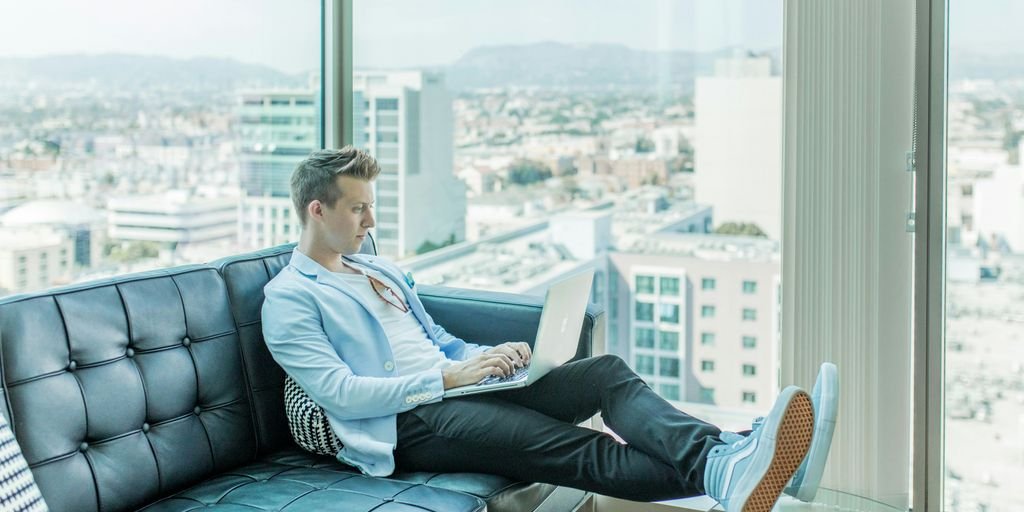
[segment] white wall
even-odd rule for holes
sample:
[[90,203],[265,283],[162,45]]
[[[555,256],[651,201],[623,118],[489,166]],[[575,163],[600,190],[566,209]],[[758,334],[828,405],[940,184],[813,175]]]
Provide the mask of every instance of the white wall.
[[699,77],[696,81],[695,104],[695,172],[694,177],[695,201],[714,206],[716,226],[725,222],[754,222],[772,238],[778,240],[781,236],[781,178],[782,82],[780,77],[764,76],[716,77]]

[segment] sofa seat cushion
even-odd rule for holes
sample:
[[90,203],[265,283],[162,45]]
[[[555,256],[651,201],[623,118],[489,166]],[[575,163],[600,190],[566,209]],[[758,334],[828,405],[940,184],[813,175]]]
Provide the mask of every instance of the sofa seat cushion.
[[554,486],[514,482],[500,476],[477,474],[398,473],[388,478],[370,478],[330,457],[314,455],[296,448],[289,448],[265,457],[258,461],[220,474],[144,508],[144,512],[187,511],[209,508],[224,511],[237,511],[279,510],[283,512],[324,511],[398,511],[435,512],[533,510],[554,490]]

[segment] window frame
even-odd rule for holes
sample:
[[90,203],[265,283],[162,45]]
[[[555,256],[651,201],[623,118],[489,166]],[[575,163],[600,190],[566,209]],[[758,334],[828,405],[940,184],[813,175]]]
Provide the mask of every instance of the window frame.
[[913,156],[915,174],[914,191],[915,212],[914,221],[913,325],[912,346],[912,397],[914,409],[912,415],[912,468],[918,468],[912,475],[911,509],[925,511],[942,510],[944,503],[944,399],[945,362],[944,357],[945,301],[946,129],[948,19],[948,0],[915,0],[915,86],[914,97],[918,131]]

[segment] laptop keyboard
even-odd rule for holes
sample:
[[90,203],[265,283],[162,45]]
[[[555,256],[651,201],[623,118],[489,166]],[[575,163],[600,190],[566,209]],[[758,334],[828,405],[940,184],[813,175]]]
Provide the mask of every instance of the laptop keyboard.
[[476,385],[483,385],[503,383],[514,382],[525,379],[528,374],[529,365],[518,369],[511,375],[504,377],[492,376],[486,377]]

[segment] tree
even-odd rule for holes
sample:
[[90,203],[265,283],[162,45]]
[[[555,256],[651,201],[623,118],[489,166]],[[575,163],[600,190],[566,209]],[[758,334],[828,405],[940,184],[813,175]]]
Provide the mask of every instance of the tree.
[[715,234],[747,236],[767,238],[767,235],[762,231],[760,227],[753,223],[747,223],[727,222],[718,226],[715,230]]
[[635,145],[635,153],[649,153],[655,151],[655,145],[654,141],[646,137],[642,136],[637,138]]
[[514,184],[525,185],[544,180],[552,177],[552,171],[545,165],[539,162],[525,159],[520,159],[513,162],[508,172],[509,181]]
[[423,242],[415,251],[416,255],[424,254],[444,247],[455,243],[455,234],[451,233],[448,239],[438,244],[428,240]]

